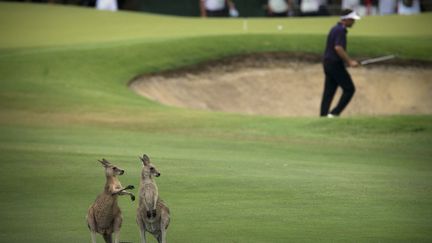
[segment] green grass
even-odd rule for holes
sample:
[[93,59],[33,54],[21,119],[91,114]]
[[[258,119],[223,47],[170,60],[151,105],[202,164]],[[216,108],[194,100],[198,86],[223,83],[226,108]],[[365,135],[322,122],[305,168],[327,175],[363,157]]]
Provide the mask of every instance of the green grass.
[[[267,19],[259,18],[237,19],[225,19],[221,20],[209,19],[161,16],[157,15],[126,12],[119,12],[115,13],[83,8],[9,3],[1,3],[0,14],[0,32],[5,33],[0,40],[0,49],[4,49],[28,47],[46,47],[85,44],[96,46],[111,44],[118,45],[119,42],[128,43],[158,42],[162,40],[195,37],[229,35],[245,35],[249,34],[296,35],[325,35],[331,26],[335,24],[338,17],[313,18],[305,18]],[[366,17],[358,22],[350,32],[350,36],[361,36],[386,37],[388,42],[397,42],[399,37],[424,38],[430,39],[432,35],[429,24],[432,18],[432,13],[414,16]],[[282,31],[277,30],[280,24],[284,27]],[[244,27],[245,20],[248,27],[245,32]]]
[[[136,75],[195,64],[206,60],[247,53],[275,51],[321,53],[326,33],[337,18],[289,19],[282,21],[285,27],[282,33],[275,30],[281,20],[249,19],[249,32],[243,33],[243,20],[207,20],[129,13],[106,13],[85,9],[40,5],[0,3],[0,161],[3,171],[0,181],[3,187],[0,203],[0,236],[4,242],[89,242],[90,238],[84,219],[88,207],[102,189],[104,182],[102,169],[97,160],[103,158],[110,160],[126,170],[121,183],[138,186],[140,165],[138,156],[145,152],[151,157],[162,173],[158,181],[161,196],[168,202],[172,212],[172,222],[167,236],[171,242],[430,242],[432,226],[432,116],[351,117],[334,120],[311,118],[281,118],[206,112],[166,107],[137,96],[126,87],[127,82]],[[432,19],[432,14],[409,17],[366,17],[350,31],[350,52],[355,56],[372,56],[396,52],[402,58],[430,60],[432,33],[426,26]],[[130,202],[128,198],[119,198],[123,214],[122,241],[139,242],[135,218],[136,202]]]

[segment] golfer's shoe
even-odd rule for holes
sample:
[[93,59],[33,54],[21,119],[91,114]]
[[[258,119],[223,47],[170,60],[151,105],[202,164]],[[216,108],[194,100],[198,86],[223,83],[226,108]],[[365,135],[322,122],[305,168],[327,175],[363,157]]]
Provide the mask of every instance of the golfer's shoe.
[[330,113],[326,116],[329,118],[336,118],[339,116],[331,114]]

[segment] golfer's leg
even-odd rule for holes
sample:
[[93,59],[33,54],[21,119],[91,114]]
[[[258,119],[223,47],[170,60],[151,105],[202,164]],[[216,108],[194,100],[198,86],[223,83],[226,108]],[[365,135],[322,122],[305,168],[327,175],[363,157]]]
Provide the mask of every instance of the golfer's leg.
[[338,115],[340,115],[349,103],[355,92],[355,87],[351,78],[351,77],[345,68],[343,68],[339,70],[337,75],[336,80],[341,87],[343,91],[342,95],[337,105],[331,112],[331,114]]
[[337,83],[327,74],[326,73],[325,78],[324,89],[322,99],[320,112],[320,116],[327,116],[329,112],[330,106],[331,104],[337,88]]

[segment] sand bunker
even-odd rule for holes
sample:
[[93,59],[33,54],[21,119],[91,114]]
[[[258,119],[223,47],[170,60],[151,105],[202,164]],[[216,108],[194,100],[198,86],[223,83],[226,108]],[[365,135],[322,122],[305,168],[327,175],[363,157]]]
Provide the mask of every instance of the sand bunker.
[[[143,96],[166,105],[196,109],[240,113],[279,116],[315,116],[319,115],[319,109],[323,87],[323,70],[318,57],[301,55],[285,54],[260,54],[231,58],[220,61],[211,62],[185,69],[142,76],[130,82],[131,89]],[[355,69],[351,68],[350,72],[357,88],[356,94],[343,114],[346,116],[359,115],[422,114],[432,114],[432,69],[430,65],[423,65],[402,63],[387,63],[387,65],[371,65]],[[341,92],[338,89],[333,105],[339,98]]]

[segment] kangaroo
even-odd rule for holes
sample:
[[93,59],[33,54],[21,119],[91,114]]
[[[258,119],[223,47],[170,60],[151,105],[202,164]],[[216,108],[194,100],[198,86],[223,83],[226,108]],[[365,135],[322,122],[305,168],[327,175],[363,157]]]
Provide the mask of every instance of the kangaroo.
[[134,186],[128,185],[124,189],[116,176],[125,174],[123,170],[113,165],[108,161],[104,159],[98,161],[103,165],[105,170],[106,182],[103,192],[99,195],[97,197],[95,201],[88,210],[87,219],[87,223],[91,233],[92,243],[96,243],[96,233],[102,234],[103,237],[106,243],[112,243],[112,234],[115,233],[115,243],[119,243],[119,232],[121,227],[122,221],[121,211],[118,205],[117,199],[119,195],[130,195],[131,200],[134,201],[136,197],[130,192],[125,190],[134,189]]
[[150,161],[149,157],[146,154],[141,159],[143,166],[141,174],[139,201],[139,204],[137,212],[137,223],[141,232],[141,242],[146,243],[145,234],[146,231],[152,234],[157,239],[159,243],[166,243],[166,234],[170,221],[170,213],[166,203],[159,198],[158,188],[154,179],[154,177],[159,177],[160,173]]

